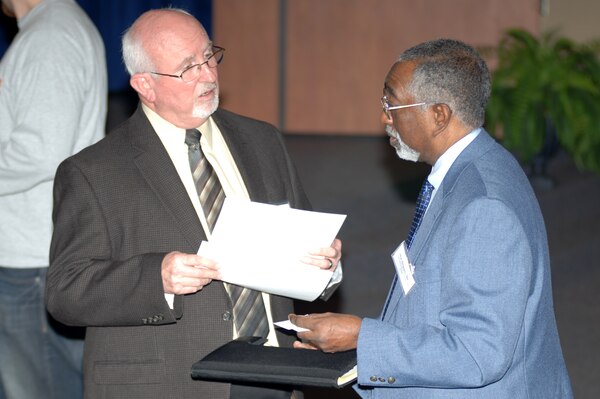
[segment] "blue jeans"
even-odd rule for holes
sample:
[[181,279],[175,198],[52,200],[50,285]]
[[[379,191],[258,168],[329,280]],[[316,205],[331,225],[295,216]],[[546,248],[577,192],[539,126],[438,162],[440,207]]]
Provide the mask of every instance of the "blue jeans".
[[44,301],[44,290],[47,268],[24,269],[0,267],[0,399],[38,399],[42,398],[71,399],[80,399],[83,395],[82,381],[83,329],[69,328],[54,321],[45,310]]

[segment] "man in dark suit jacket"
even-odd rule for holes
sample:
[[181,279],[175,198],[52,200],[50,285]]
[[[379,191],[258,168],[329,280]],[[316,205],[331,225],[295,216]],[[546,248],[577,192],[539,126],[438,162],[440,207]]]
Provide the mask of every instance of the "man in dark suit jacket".
[[[307,209],[309,205],[279,132],[271,125],[218,109],[218,66],[224,50],[214,46],[198,20],[181,10],[152,10],[142,15],[123,36],[123,56],[131,77],[131,85],[138,93],[141,105],[127,121],[101,141],[63,162],[57,171],[55,187],[54,231],[46,296],[47,308],[56,319],[71,325],[87,326],[84,366],[85,398],[211,398],[290,397],[291,392],[195,381],[190,378],[190,366],[209,352],[236,336],[231,299],[225,289],[214,261],[195,255],[200,243],[207,238],[209,229],[196,193],[184,141],[186,129],[198,128],[202,133],[201,146],[221,181],[225,194],[273,204],[288,203],[291,207]],[[341,243],[337,239],[330,248],[316,249],[310,265],[335,269],[340,259]],[[262,294],[271,321],[285,319],[292,308],[292,299]],[[274,331],[272,324],[267,338],[272,345],[290,345],[292,339]]]

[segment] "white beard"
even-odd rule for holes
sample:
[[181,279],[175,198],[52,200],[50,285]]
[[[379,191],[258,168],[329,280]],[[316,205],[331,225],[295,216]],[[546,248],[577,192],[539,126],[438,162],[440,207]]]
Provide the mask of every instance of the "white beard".
[[393,145],[399,158],[405,160],[413,162],[418,162],[420,155],[420,153],[410,147],[405,143],[401,140],[399,133],[390,125],[386,125],[385,130],[387,134],[397,140],[395,144]]
[[219,96],[218,89],[216,85],[212,84],[213,85],[208,85],[203,89],[205,92],[210,90],[215,89],[215,94],[211,102],[202,104],[196,104],[193,109],[192,114],[195,118],[206,119],[214,113],[218,107],[219,103]]

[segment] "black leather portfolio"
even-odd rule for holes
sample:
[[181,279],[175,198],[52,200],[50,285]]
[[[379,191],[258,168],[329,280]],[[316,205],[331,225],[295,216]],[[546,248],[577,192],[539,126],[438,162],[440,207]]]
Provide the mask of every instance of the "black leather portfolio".
[[215,350],[193,365],[191,371],[192,378],[197,379],[237,383],[278,384],[293,386],[333,387],[340,388],[350,383],[356,379],[356,350],[336,353],[324,353],[320,351],[312,350],[263,346],[259,339],[254,337],[246,338],[231,341]]

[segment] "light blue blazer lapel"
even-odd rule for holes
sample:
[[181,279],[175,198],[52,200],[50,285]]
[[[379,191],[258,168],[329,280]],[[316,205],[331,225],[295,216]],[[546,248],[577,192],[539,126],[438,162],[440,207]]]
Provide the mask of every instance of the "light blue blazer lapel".
[[[446,198],[451,195],[460,176],[467,166],[473,163],[474,160],[482,156],[495,142],[484,129],[478,136],[467,146],[457,158],[447,173],[436,193],[434,198],[430,204],[419,228],[414,238],[409,254],[412,260],[418,259],[421,252],[424,248],[430,234],[435,225],[438,218],[443,209]],[[427,245],[434,245],[432,242]]]
[[443,206],[444,190],[444,184],[443,182],[437,190],[435,196],[428,206],[428,207],[419,227],[414,236],[411,247],[408,252],[410,261],[414,264],[414,260],[418,258],[418,256],[425,246],[429,236],[435,225]]
[[[412,254],[418,254],[424,246],[424,244],[427,240],[427,237],[431,231],[442,208],[442,202],[440,199],[440,191],[439,189],[435,196],[428,206],[426,213],[421,222],[421,224],[414,235],[411,247],[408,251],[410,261],[414,264],[415,256]],[[396,272],[381,315],[380,318],[384,320],[390,315],[395,313],[398,304],[400,300],[404,295],[404,292]]]
[[[434,230],[440,216],[444,210],[444,206],[447,198],[452,192],[459,177],[464,169],[485,152],[496,142],[483,129],[475,140],[467,146],[455,161],[449,170],[436,192],[435,196],[429,205],[419,228],[415,234],[411,247],[408,252],[410,261],[418,268],[422,258],[422,251],[436,244],[429,241],[429,237]],[[384,319],[395,312],[400,300],[404,295],[401,287],[398,281],[393,282],[393,289],[388,295],[386,300],[387,310],[384,305],[385,314],[382,312],[381,318]],[[393,279],[397,280],[396,275]]]

